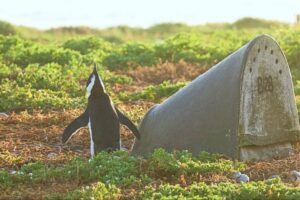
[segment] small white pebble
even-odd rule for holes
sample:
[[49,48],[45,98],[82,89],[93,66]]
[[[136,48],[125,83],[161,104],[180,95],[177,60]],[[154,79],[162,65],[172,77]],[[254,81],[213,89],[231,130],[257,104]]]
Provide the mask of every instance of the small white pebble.
[[57,153],[52,152],[48,154],[47,157],[51,158],[57,156]]
[[18,172],[14,170],[9,173],[13,174],[16,174]]
[[300,172],[299,172],[295,170],[294,169],[291,173],[291,177],[292,181],[300,181]]
[[241,176],[241,172],[236,172],[233,174],[233,178],[236,179]]
[[0,116],[8,117],[8,115],[6,113],[2,112],[0,112]]
[[235,180],[240,183],[243,182],[249,182],[250,180],[250,179],[246,174],[242,174]]

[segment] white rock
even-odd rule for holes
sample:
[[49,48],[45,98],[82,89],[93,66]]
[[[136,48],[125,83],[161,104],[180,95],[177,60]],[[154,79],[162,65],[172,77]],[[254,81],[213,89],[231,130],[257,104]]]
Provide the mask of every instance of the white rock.
[[291,171],[291,177],[292,181],[300,181],[300,172],[299,172],[295,170]]
[[235,179],[236,179],[241,176],[241,172],[234,172],[233,177]]
[[243,182],[249,182],[250,181],[250,177],[249,179],[248,175],[244,174],[241,174],[237,179],[236,177],[236,181],[240,183]]
[[8,117],[8,115],[6,113],[2,112],[0,112],[0,116]]
[[47,157],[50,158],[57,156],[57,153],[52,152],[48,154]]

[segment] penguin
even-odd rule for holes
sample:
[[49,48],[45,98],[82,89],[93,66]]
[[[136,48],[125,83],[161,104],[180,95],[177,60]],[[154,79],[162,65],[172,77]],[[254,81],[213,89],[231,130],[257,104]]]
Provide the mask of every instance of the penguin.
[[93,72],[90,75],[86,85],[87,95],[88,102],[86,110],[77,118],[73,121],[66,127],[62,136],[62,143],[65,143],[82,128],[88,126],[89,131],[90,135],[90,153],[92,158],[98,153],[103,150],[108,151],[118,150],[121,148],[120,131],[120,123],[127,126],[133,133],[137,139],[140,139],[140,135],[137,128],[129,118],[125,115],[116,107],[114,105],[106,91],[102,80],[98,73],[96,68],[96,64],[94,64]]

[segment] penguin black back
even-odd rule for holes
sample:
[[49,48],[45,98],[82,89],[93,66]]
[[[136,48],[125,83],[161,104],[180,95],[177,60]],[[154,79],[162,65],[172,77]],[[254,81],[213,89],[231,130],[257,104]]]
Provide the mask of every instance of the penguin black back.
[[110,98],[106,92],[103,82],[97,72],[95,64],[94,69],[89,78],[86,86],[88,97],[88,103],[87,108],[84,113],[74,120],[65,130],[62,139],[63,143],[68,141],[79,129],[85,126],[89,126],[90,138],[90,149],[92,158],[96,153],[102,150],[108,150],[108,151],[120,149],[121,145],[120,136],[120,123],[126,125],[133,132],[135,136],[139,139],[140,137],[139,133],[135,125],[121,112],[114,106]]
[[[91,145],[93,142],[95,154],[96,153],[102,150],[115,150],[120,149],[120,126],[118,116],[113,105],[112,104],[109,97],[106,93],[102,93],[97,96],[91,95],[88,100],[89,124],[88,123],[90,133],[91,141]],[[92,148],[91,151],[92,153]]]

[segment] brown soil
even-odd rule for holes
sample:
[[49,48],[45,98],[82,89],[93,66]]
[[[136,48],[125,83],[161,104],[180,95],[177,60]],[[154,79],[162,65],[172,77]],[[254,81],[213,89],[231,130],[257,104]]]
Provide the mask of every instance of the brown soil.
[[[53,111],[46,113],[42,113],[42,111],[34,111],[30,114],[26,112],[18,113],[12,113],[7,117],[0,117],[0,168],[13,169],[17,168],[22,164],[39,160],[51,164],[61,164],[75,156],[85,157],[89,158],[89,135],[87,129],[82,129],[66,144],[61,144],[61,136],[65,126],[83,111],[78,109],[77,110],[61,111]],[[284,159],[273,159],[275,160],[248,163],[246,173],[250,176],[251,180],[263,180],[268,178],[273,175],[278,175],[287,182],[289,182],[289,172],[300,169],[300,152],[299,144],[296,144],[296,153]],[[121,133],[123,146],[129,151],[132,145],[134,136],[126,127],[122,126]],[[124,104],[118,106],[121,110],[125,111],[129,109],[139,109],[144,112],[153,105],[147,103],[142,103],[135,105]],[[3,158],[8,155],[12,156],[12,163]]]
[[192,80],[209,69],[208,68],[207,66],[202,66],[194,64],[188,64],[182,61],[178,63],[166,63],[153,67],[139,67],[135,69],[126,71],[120,71],[116,73],[126,75],[131,77],[138,83],[147,83],[158,84],[163,82],[164,81],[168,80],[172,82],[184,81],[188,81]]
[[[60,141],[63,130],[67,124],[83,111],[79,110],[57,111],[53,111],[46,113],[39,111],[34,111],[29,114],[25,112],[21,113],[12,113],[7,117],[0,117],[0,169],[16,170],[22,165],[29,162],[40,161],[52,165],[60,165],[64,163],[75,156],[83,157],[88,159],[89,155],[89,135],[87,130],[83,129],[70,140],[68,144],[62,145]],[[290,179],[290,171],[300,169],[300,152],[298,149],[295,154],[283,159],[279,159],[267,161],[248,163],[245,173],[249,175],[251,180],[264,180],[273,175],[279,175],[283,181],[292,186],[298,186],[299,183],[295,182]],[[0,199],[41,199],[45,194],[49,194],[55,192],[64,192],[71,191],[81,186],[79,184],[66,182],[68,183],[53,183],[46,185],[28,185],[20,186],[13,191],[3,191],[0,197]],[[183,186],[190,183],[189,179],[194,180],[203,181],[208,183],[221,181],[232,182],[232,180],[225,176],[217,175],[212,174],[208,176],[202,176],[190,178],[182,177],[177,181]],[[134,137],[128,129],[122,126],[122,140],[123,146],[130,150]],[[119,105],[120,109],[124,111],[131,109],[140,109],[143,113],[153,105],[151,103],[141,103],[133,105],[125,104]],[[134,191],[128,191],[124,197],[134,195]],[[10,156],[12,159],[6,159],[5,156]]]
[[[74,119],[80,115],[83,110],[75,109],[76,110],[60,111],[52,111],[45,113],[42,111],[33,111],[30,113],[25,112],[17,113],[12,113],[7,117],[0,117],[0,168],[16,168],[22,164],[39,160],[51,164],[55,164],[62,163],[75,156],[89,157],[89,134],[87,129],[82,129],[66,144],[61,144],[61,138],[64,128]],[[145,113],[154,103],[140,102],[133,104],[122,104],[118,105],[119,109],[125,113],[129,110],[136,110]],[[130,150],[133,142],[134,136],[127,127],[121,126],[122,146],[129,150]],[[4,159],[4,157],[10,155],[13,159]],[[12,160],[9,163],[8,160]]]

